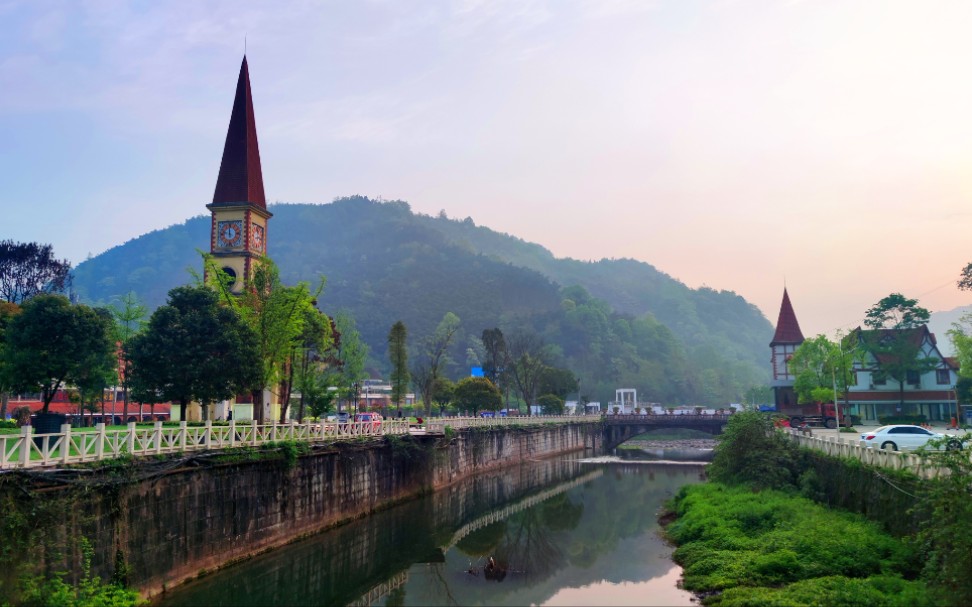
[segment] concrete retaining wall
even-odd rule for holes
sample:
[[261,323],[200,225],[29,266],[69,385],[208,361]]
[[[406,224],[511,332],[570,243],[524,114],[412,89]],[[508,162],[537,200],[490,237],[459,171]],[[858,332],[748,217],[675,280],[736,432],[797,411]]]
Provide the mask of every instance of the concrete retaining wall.
[[[42,493],[32,492],[30,499],[7,494],[6,501],[30,508],[33,500],[63,500],[72,513],[51,536],[65,543],[34,546],[30,559],[49,568],[78,562],[78,550],[69,540],[84,535],[94,546],[93,572],[107,579],[112,576],[119,554],[129,565],[129,583],[150,595],[209,570],[427,492],[442,488],[461,479],[529,459],[553,456],[583,449],[587,435],[598,430],[595,424],[563,424],[554,426],[462,431],[450,438],[374,439],[367,442],[323,445],[290,461],[277,457],[240,461],[211,462],[203,458],[181,462],[177,468],[163,462],[129,464],[138,470],[112,470],[95,475],[108,475],[99,490],[79,489],[77,483],[49,485]],[[88,475],[84,487],[99,484]],[[7,482],[1,490],[14,492]],[[67,557],[56,553],[67,548]],[[131,482],[132,474],[142,478]]]

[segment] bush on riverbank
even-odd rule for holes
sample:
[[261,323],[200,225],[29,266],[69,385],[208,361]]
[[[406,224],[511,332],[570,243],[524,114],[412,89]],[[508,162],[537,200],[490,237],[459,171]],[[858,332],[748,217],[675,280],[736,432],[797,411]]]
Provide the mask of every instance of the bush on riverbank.
[[778,491],[766,490],[756,493],[744,486],[730,487],[716,483],[684,487],[673,503],[678,519],[667,528],[668,535],[678,546],[673,556],[684,568],[684,588],[698,592],[726,590],[723,594],[707,597],[705,603],[710,605],[805,604],[927,605],[933,604],[923,583],[904,579],[917,577],[919,568],[913,552],[905,543],[886,534],[875,524],[858,515],[827,509],[807,499]]

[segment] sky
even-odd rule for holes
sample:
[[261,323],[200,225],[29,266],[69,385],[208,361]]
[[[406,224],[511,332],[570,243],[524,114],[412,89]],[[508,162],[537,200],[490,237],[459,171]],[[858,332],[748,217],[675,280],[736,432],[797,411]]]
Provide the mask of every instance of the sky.
[[972,296],[955,288],[959,272],[972,258],[972,85],[967,65],[972,53],[972,2],[893,0],[360,0],[255,2],[231,1],[0,0],[0,239],[50,242],[57,255],[78,263],[137,236],[203,214],[212,198],[242,55],[247,52],[268,202],[324,202],[354,194],[408,201],[415,212],[465,219],[544,245],[558,256],[580,259],[633,258],[647,262],[689,285],[736,291],[775,321],[785,283],[806,336],[858,326],[867,308],[891,292],[900,292],[934,311],[969,304]]

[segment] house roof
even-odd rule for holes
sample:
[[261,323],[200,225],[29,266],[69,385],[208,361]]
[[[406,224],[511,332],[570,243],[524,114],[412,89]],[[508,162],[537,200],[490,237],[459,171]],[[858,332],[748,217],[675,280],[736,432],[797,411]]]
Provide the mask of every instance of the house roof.
[[787,290],[784,287],[784,292],[775,333],[770,345],[771,346],[786,344],[800,344],[804,341],[804,337],[800,328],[789,298]]
[[[960,366],[957,358],[943,356],[937,346],[937,340],[934,334],[930,332],[926,324],[913,328],[891,329],[874,329],[866,330],[859,327],[854,330],[849,337],[855,337],[858,341],[866,346],[879,346],[884,340],[902,338],[916,348],[921,348],[923,342],[927,338],[938,358],[942,360],[947,368],[958,370]],[[876,348],[869,348],[872,354],[879,364],[896,363],[897,357],[891,353],[876,351]]]
[[244,55],[239,75],[234,103],[228,129],[214,196],[213,203],[250,203],[265,209],[266,205],[259,150],[253,108],[247,61]]

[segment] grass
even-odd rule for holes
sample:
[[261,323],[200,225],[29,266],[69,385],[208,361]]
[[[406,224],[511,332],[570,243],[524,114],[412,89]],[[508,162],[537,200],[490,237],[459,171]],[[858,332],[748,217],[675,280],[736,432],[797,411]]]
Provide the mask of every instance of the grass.
[[706,605],[929,605],[933,603],[923,582],[916,581],[920,566],[911,547],[882,531],[879,526],[858,515],[828,509],[802,497],[771,490],[756,492],[748,488],[708,483],[684,487],[672,503],[677,519],[666,528],[667,535],[678,547],[672,556],[684,569],[684,588],[701,593],[713,593],[702,600]]

